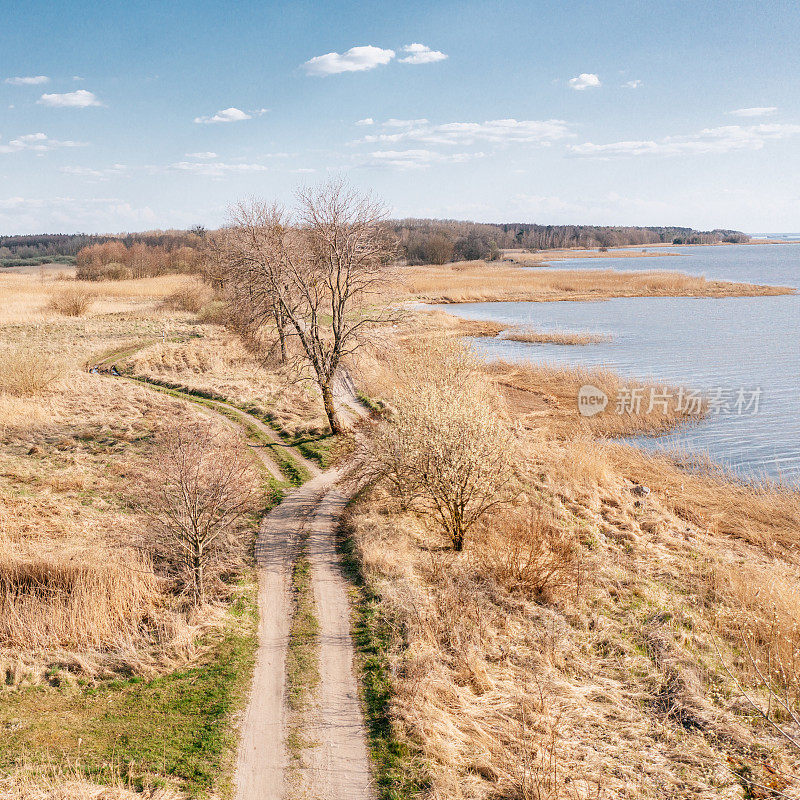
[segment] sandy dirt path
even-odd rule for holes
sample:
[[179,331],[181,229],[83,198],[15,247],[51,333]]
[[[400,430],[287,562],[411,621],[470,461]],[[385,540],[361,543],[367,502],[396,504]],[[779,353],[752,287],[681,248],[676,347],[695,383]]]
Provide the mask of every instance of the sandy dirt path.
[[336,531],[348,498],[332,488],[321,500],[309,527],[308,554],[312,570],[312,584],[320,631],[320,684],[314,721],[309,729],[309,737],[318,744],[309,751],[306,781],[312,797],[324,800],[367,800],[371,795],[371,779],[365,733],[356,680],[353,669],[354,649],[350,631],[350,606],[347,594],[347,585],[336,550]]
[[[367,745],[353,664],[354,650],[350,634],[350,607],[347,595],[347,583],[336,552],[336,529],[348,499],[334,488],[340,473],[333,469],[321,474],[317,468],[313,479],[291,494],[263,520],[255,549],[259,571],[259,645],[249,705],[242,725],[236,772],[236,800],[284,800],[289,789],[286,779],[288,762],[285,744],[287,715],[286,698],[286,659],[291,611],[290,574],[304,531],[308,530],[307,545],[319,631],[320,684],[307,736],[317,744],[308,750],[308,764],[297,778],[309,800],[368,800],[372,797]],[[340,410],[345,407],[348,424],[366,413],[353,394],[350,381],[343,381],[335,394]]]
[[329,487],[328,476],[320,476],[289,494],[262,522],[256,545],[256,559],[259,570],[258,604],[259,608],[259,642],[249,704],[242,723],[236,770],[236,800],[278,800],[283,797],[287,759],[284,741],[286,726],[286,674],[285,663],[291,612],[290,577],[291,567],[298,550],[301,534],[308,519],[316,509],[320,495]]

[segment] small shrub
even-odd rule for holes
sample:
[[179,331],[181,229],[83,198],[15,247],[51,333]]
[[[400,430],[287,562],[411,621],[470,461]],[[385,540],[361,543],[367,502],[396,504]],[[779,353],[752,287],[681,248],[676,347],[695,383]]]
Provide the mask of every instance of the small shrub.
[[199,321],[207,324],[214,324],[223,325],[227,323],[230,318],[230,310],[226,302],[218,300],[214,300],[205,304],[198,313],[198,317]]
[[19,345],[0,350],[0,392],[17,396],[29,396],[41,393],[62,376],[63,364],[39,348],[29,345]]
[[203,285],[197,284],[187,284],[166,297],[163,302],[166,307],[172,310],[198,314],[210,300],[209,289]]
[[153,464],[152,481],[144,509],[149,518],[149,539],[147,546],[156,558],[168,567],[197,606],[204,604],[213,593],[212,584],[227,571],[236,570],[247,544],[244,534],[260,500],[258,475],[251,460],[247,457],[239,440],[229,434],[219,436],[203,423],[167,431]]
[[65,316],[76,317],[82,316],[88,312],[93,302],[93,298],[90,293],[79,287],[68,287],[52,295],[48,303],[47,308]]
[[579,564],[579,547],[575,533],[546,506],[535,508],[511,509],[482,521],[476,532],[476,546],[473,550],[473,555],[481,570],[507,589],[523,591],[539,601],[552,601],[558,591],[577,584]]

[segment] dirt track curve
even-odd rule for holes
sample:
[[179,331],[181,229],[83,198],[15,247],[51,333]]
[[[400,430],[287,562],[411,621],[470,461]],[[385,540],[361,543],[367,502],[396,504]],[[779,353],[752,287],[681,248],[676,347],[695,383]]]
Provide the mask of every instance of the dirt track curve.
[[[369,800],[373,797],[365,732],[353,665],[354,651],[350,633],[350,608],[345,580],[336,551],[335,535],[347,498],[335,488],[340,473],[333,469],[323,472],[294,448],[288,450],[313,478],[292,492],[262,520],[255,551],[258,570],[259,644],[248,706],[243,719],[236,764],[236,800],[284,800],[288,795],[286,735],[287,731],[286,660],[292,604],[290,590],[291,571],[304,534],[308,529],[308,555],[311,565],[313,594],[319,623],[320,684],[308,737],[314,742],[307,767],[303,771],[304,798],[319,800]],[[185,392],[169,390],[183,400],[194,403],[201,412],[211,414],[244,435],[246,426],[255,427],[279,446],[286,446],[274,430],[247,412],[223,401],[199,400]],[[367,413],[356,397],[348,375],[335,384],[335,400],[343,420],[349,424]],[[254,451],[274,478],[284,480],[278,464],[270,456],[268,447],[256,447]],[[86,366],[90,370],[125,378],[115,368],[113,356]],[[157,390],[165,388],[142,381],[136,381]]]

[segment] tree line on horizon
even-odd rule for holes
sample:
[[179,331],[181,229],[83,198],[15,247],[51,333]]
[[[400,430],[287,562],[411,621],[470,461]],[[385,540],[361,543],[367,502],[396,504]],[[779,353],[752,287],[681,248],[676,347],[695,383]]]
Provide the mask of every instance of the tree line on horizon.
[[[542,225],[530,223],[481,223],[465,221],[408,218],[388,222],[397,239],[399,255],[410,264],[442,263],[483,259],[496,260],[506,248],[533,251],[561,248],[602,248],[662,244],[684,245],[747,242],[750,237],[740,231],[724,229],[701,231],[684,227],[599,226],[581,225]],[[127,249],[145,247],[165,254],[168,261],[176,251],[202,248],[207,231],[200,225],[187,230],[131,232],[117,235],[71,234],[41,234],[0,236],[0,266],[60,261],[71,263],[84,249],[94,248],[95,264],[100,251],[96,248],[117,242]]]
[[566,248],[607,248],[631,245],[740,243],[748,241],[751,237],[739,231],[719,229],[703,231],[682,227],[597,226],[581,225],[544,225],[525,223],[480,223],[451,220],[439,220],[410,218],[390,222],[400,242],[401,250],[409,264],[442,263],[483,259],[492,260],[499,258],[502,249],[520,249],[532,251]]

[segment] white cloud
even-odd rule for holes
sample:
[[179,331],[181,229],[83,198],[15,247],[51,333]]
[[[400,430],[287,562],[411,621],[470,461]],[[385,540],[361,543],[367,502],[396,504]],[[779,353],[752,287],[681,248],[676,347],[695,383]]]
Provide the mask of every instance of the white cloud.
[[406,150],[382,150],[371,152],[359,162],[359,166],[366,167],[372,167],[391,168],[403,170],[416,169],[424,169],[434,164],[445,163],[462,163],[472,160],[485,157],[484,153],[480,152],[474,153],[456,153],[444,154],[426,149],[410,149]]
[[61,167],[59,171],[65,174],[99,180],[107,180],[113,176],[118,176],[124,174],[127,170],[127,166],[122,164],[115,164],[110,167],[97,169],[93,168],[78,166],[67,166]]
[[427,46],[419,43],[414,43],[402,47],[403,51],[409,55],[398,60],[402,63],[415,64],[422,64],[438,62],[447,59],[447,55],[440,51],[432,50]]
[[53,107],[76,108],[82,108],[94,106],[102,106],[101,102],[92,92],[83,89],[61,94],[42,94],[38,103],[44,105]]
[[355,125],[360,126],[370,126],[374,124],[374,118],[368,117],[356,121]]
[[233,164],[221,162],[212,162],[182,161],[170,165],[170,169],[183,172],[187,172],[207,177],[222,177],[228,174],[238,173],[259,172],[268,171],[268,167],[261,164],[247,163],[239,163]]
[[84,80],[85,79],[81,76],[76,75],[72,76],[72,78],[73,81],[80,82]]
[[32,151],[38,153],[43,153],[54,149],[61,148],[81,147],[87,145],[85,143],[67,140],[66,141],[51,139],[43,133],[35,133],[20,136],[14,139],[10,140],[8,144],[0,144],[0,154],[6,153],[12,153],[22,151]]
[[572,78],[568,81],[568,85],[575,90],[584,90],[588,88],[596,88],[602,85],[598,75],[591,73],[582,73],[576,77]]
[[153,228],[158,220],[152,209],[148,207],[136,207],[124,200],[112,197],[96,198],[86,200],[68,196],[49,196],[45,198],[26,198],[18,196],[0,199],[0,228],[24,232],[33,232],[44,229],[51,229],[66,232],[83,230],[100,231]]
[[427,144],[467,145],[479,142],[486,142],[495,144],[528,143],[548,144],[574,135],[570,130],[567,122],[553,119],[541,121],[531,120],[502,119],[482,122],[455,122],[436,125],[420,124],[396,133],[386,133],[366,136],[362,141],[370,143],[395,143],[405,141],[415,141]]
[[635,89],[640,88],[643,84],[642,80],[637,79],[633,79],[628,81],[623,84],[623,88]]
[[730,115],[747,118],[767,116],[775,113],[779,109],[776,107],[750,107],[748,108],[742,108],[729,112]]
[[767,141],[787,138],[800,133],[800,125],[782,124],[761,124],[748,126],[731,125],[704,129],[695,134],[686,136],[670,136],[655,140],[631,140],[598,145],[591,143],[570,146],[568,151],[577,156],[606,158],[641,156],[658,156],[687,155],[722,153],[748,149],[755,150],[761,149]]
[[218,156],[216,153],[208,151],[210,152],[202,152],[186,153],[184,157],[201,160],[208,160],[217,158]]
[[202,116],[194,118],[194,122],[198,124],[207,124],[242,121],[251,119],[252,115],[235,107],[232,107],[218,111],[213,116]]
[[365,71],[389,63],[395,56],[395,52],[390,49],[384,49],[368,45],[353,47],[341,54],[333,52],[312,58],[303,64],[306,73],[315,76],[325,76],[347,72]]
[[4,82],[7,84],[21,86],[47,84],[50,80],[49,76],[40,75],[38,76],[19,76],[6,78]]
[[416,119],[400,119],[390,118],[382,123],[382,127],[399,128],[411,128],[428,124],[428,120],[424,118]]

